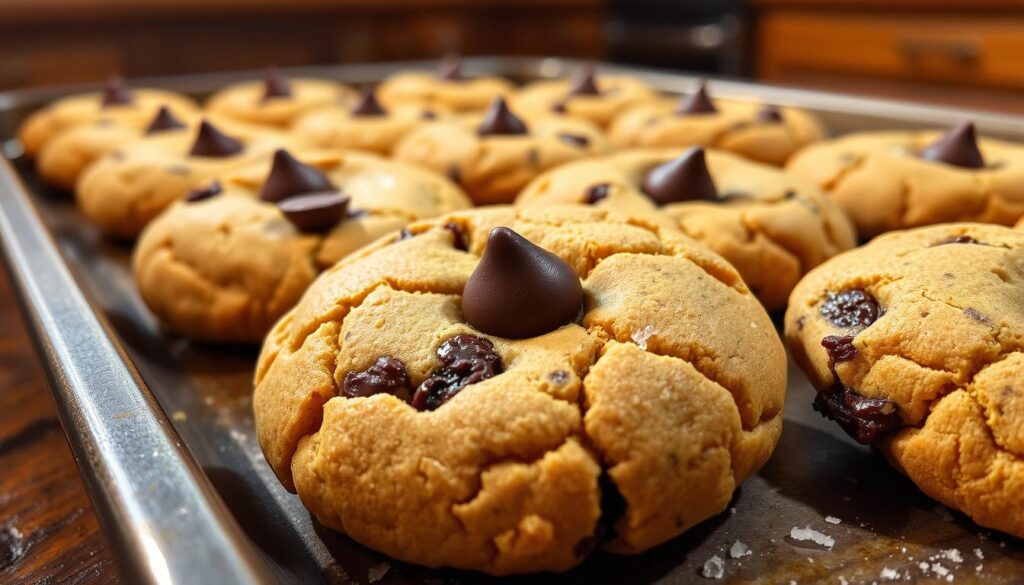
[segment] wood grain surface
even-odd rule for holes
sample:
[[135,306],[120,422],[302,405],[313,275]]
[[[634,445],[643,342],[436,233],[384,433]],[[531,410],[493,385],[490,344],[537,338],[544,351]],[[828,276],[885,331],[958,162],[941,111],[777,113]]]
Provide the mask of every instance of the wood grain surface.
[[0,584],[98,583],[111,584],[121,582],[112,552],[100,530],[55,412],[41,365],[29,338],[5,270],[0,269],[0,471]]

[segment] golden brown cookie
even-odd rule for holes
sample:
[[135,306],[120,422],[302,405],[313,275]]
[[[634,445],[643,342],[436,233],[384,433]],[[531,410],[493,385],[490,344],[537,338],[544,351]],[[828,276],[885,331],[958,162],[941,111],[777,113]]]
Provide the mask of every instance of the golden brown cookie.
[[283,130],[289,126],[301,115],[314,109],[335,104],[349,105],[355,102],[356,94],[352,89],[332,81],[312,78],[289,78],[275,69],[270,69],[264,80],[239,83],[217,91],[206,103],[206,109],[210,112],[247,123],[264,125]]
[[807,111],[792,107],[779,107],[752,102],[723,99],[709,99],[702,84],[695,92],[679,100],[664,98],[640,104],[626,110],[612,122],[609,131],[610,139],[621,148],[650,147],[686,147],[698,145],[736,153],[752,160],[774,165],[781,165],[801,147],[821,139],[824,133],[820,122]]
[[167,106],[175,112],[194,112],[197,108],[194,101],[183,95],[165,90],[141,88],[130,90],[120,78],[112,78],[103,91],[66,97],[59,99],[30,115],[19,128],[18,137],[27,156],[36,157],[47,142],[62,131],[78,125],[98,123],[141,129],[146,128],[162,106]]
[[478,205],[510,202],[527,183],[543,171],[583,157],[606,153],[611,146],[598,128],[582,120],[551,116],[521,119],[508,108],[500,97],[482,118],[478,115],[466,115],[455,119],[422,125],[408,134],[394,149],[395,158],[446,174],[462,187]]
[[886,234],[859,249],[837,256],[811,272],[794,290],[786,317],[786,336],[792,352],[818,390],[814,408],[837,422],[859,442],[876,444],[892,463],[929,495],[969,515],[981,525],[1024,537],[1024,382],[1024,233],[1001,226],[965,223],[943,225]]
[[456,60],[444,60],[436,72],[407,71],[394,74],[383,81],[378,88],[381,100],[385,105],[393,107],[399,104],[410,104],[432,107],[437,107],[456,112],[478,112],[484,110],[497,96],[510,96],[514,90],[514,86],[507,80],[493,76],[466,76],[462,71],[461,64]]
[[142,297],[158,317],[172,329],[191,339],[215,342],[259,342],[276,319],[293,306],[318,272],[353,251],[416,220],[432,217],[471,206],[467,197],[447,180],[427,171],[364,153],[340,151],[300,152],[301,163],[283,150],[274,155],[274,163],[262,162],[225,174],[185,202],[178,203],[156,218],[141,235],[134,259],[134,273]]
[[838,207],[813,186],[789,176],[774,167],[756,163],[726,152],[693,148],[682,153],[677,149],[646,149],[570,163],[539,176],[525,188],[516,200],[517,205],[548,205],[554,203],[580,203],[609,208],[633,217],[667,216],[688,235],[704,243],[735,266],[747,284],[769,310],[783,308],[792,289],[807,271],[833,256],[856,245],[852,227]]
[[1024,146],[988,139],[976,140],[972,124],[958,126],[946,134],[938,132],[871,132],[849,135],[809,147],[794,157],[787,166],[787,172],[816,184],[826,191],[850,215],[862,237],[868,238],[886,231],[953,221],[973,221],[1011,225],[1024,215]]
[[533,82],[521,89],[511,98],[510,103],[514,110],[530,117],[558,114],[584,119],[602,128],[608,127],[614,117],[630,107],[656,98],[657,94],[642,81],[628,76],[596,75],[593,67],[585,67],[572,79],[544,80]]
[[226,127],[223,132],[205,119],[198,127],[184,132],[163,133],[132,142],[105,155],[85,170],[76,187],[77,202],[84,215],[105,233],[116,237],[133,238],[158,214],[175,201],[183,198],[194,188],[213,177],[230,170],[268,157],[283,140],[279,135],[266,131],[250,134],[239,133],[236,126]]
[[431,566],[452,566],[497,574],[568,569],[598,546],[625,554],[645,550],[724,510],[737,485],[764,464],[779,437],[786,380],[785,353],[768,316],[725,261],[675,230],[650,228],[604,210],[575,205],[528,209],[501,207],[463,212],[409,226],[408,236],[387,237],[339,262],[316,280],[298,305],[278,322],[264,343],[256,371],[254,405],[258,437],[269,464],[323,524],[398,559]]

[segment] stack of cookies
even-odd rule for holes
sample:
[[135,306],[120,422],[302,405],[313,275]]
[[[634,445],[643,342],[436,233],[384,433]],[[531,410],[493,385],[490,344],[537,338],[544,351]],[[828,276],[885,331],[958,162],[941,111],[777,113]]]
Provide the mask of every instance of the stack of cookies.
[[926,493],[986,526],[1024,537],[1024,233],[1007,227],[1024,217],[1024,146],[978,138],[969,122],[944,132],[872,132],[824,140],[825,130],[812,114],[799,108],[719,98],[700,83],[684,96],[665,96],[638,79],[582,68],[571,78],[542,80],[520,87],[496,76],[467,74],[456,60],[445,60],[436,72],[401,72],[359,91],[324,79],[289,78],[280,71],[216,92],[202,107],[186,96],[111,81],[102,92],[61,99],[28,118],[19,137],[45,183],[73,192],[83,215],[105,234],[135,246],[133,269],[141,296],[171,333],[202,342],[261,344],[252,397],[259,442],[275,475],[326,525],[400,560],[503,574],[568,569],[598,549],[634,554],[660,544],[724,510],[739,484],[767,462],[780,436],[787,379],[787,353],[769,313],[785,314],[784,339],[819,391],[812,406],[862,443],[875,445]]

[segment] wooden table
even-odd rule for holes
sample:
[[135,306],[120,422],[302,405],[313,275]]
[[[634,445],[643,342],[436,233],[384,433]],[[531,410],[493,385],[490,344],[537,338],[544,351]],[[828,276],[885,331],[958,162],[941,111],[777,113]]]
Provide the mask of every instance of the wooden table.
[[101,583],[108,584],[121,582],[112,552],[100,530],[55,412],[43,370],[27,332],[5,270],[0,269],[0,471],[0,570],[0,583]]

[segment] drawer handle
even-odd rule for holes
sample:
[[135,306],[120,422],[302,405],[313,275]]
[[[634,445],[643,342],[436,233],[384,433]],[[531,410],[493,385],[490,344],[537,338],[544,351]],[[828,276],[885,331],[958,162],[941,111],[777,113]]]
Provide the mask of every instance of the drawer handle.
[[980,56],[981,51],[977,42],[969,40],[953,41],[914,39],[902,39],[899,44],[901,52],[907,59],[914,60],[930,57],[936,57],[943,58],[963,64],[968,64],[977,61]]

